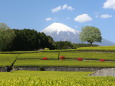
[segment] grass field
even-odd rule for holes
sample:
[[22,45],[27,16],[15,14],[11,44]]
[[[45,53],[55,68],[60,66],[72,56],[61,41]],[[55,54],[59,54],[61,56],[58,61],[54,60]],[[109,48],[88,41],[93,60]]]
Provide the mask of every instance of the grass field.
[[[95,52],[61,52],[60,51],[60,56],[65,56],[65,58],[71,58],[69,59],[74,58],[74,59],[80,57],[84,59],[102,59],[111,60],[115,60],[115,53],[109,53]],[[42,52],[38,53],[34,53],[26,54],[22,54],[18,57],[21,58],[40,58],[40,59],[44,57],[46,57],[50,59],[58,59],[58,54],[59,52]]]
[[7,66],[10,65],[15,59],[17,55],[18,57],[18,54],[0,54],[0,66]]
[[18,60],[15,64],[14,66],[68,66],[72,67],[70,66],[75,67],[115,67],[115,62],[106,62],[92,61],[84,61],[70,60],[38,60],[34,59],[28,60],[30,59],[26,60]]
[[[51,50],[43,51],[38,53],[38,51],[23,51],[5,52],[1,52],[0,55],[0,67],[8,66],[9,65],[18,57],[18,58],[15,64],[14,63],[14,67],[19,66],[42,66],[40,67],[47,66],[65,66],[70,67],[68,66],[75,67],[115,67],[115,53],[111,52],[111,51],[115,50],[113,47],[109,46],[108,47],[110,48],[101,47],[97,47],[100,48],[96,50],[101,51],[99,50],[108,52],[85,52],[81,52],[74,50],[70,49],[66,50]],[[58,71],[13,71],[11,72],[0,72],[0,86],[115,86],[115,77],[108,76],[106,77],[99,77],[87,76],[93,72],[68,72],[62,71],[64,72]],[[58,55],[63,56],[67,59],[63,60],[58,60]],[[83,58],[83,61],[77,61],[77,58],[79,57]],[[103,59],[107,60],[105,62],[101,62],[98,60]],[[49,59],[47,60],[40,60],[44,57],[46,57]],[[93,47],[91,50],[95,50],[97,49]],[[86,50],[90,50],[87,46]],[[85,48],[81,48],[81,50],[85,50]],[[112,49],[112,50],[109,49],[113,48]],[[107,51],[110,50],[109,52]],[[59,53],[60,51],[60,55]]]
[[76,50],[84,51],[88,50],[99,51],[105,51],[109,52],[114,51],[115,53],[115,46],[98,46],[94,47],[81,47]]
[[103,77],[91,77],[86,75],[88,75],[92,73],[93,72],[64,72],[56,71],[58,72],[54,71],[15,71],[10,73],[4,72],[0,73],[0,86],[114,86],[115,84],[115,77],[109,77],[111,76]]
[[[17,56],[18,58],[18,59],[15,64],[15,66],[32,66],[30,65],[35,66],[57,66],[55,65],[60,66],[69,66],[84,67],[88,66],[89,67],[97,67],[95,66],[99,67],[100,64],[100,67],[115,67],[115,62],[106,61],[102,63],[103,62],[99,62],[100,59],[111,60],[115,61],[115,53],[111,53],[99,52],[81,52],[75,51],[69,52],[71,51],[67,52],[60,52],[60,56],[65,56],[66,59],[63,61],[58,60],[57,61],[59,52],[51,52],[53,51],[49,52],[51,51],[46,52],[34,53],[31,51],[31,53],[25,53],[25,50],[24,52],[20,51],[22,53],[20,54],[16,54],[16,51],[15,54],[0,54],[0,66],[6,66],[11,64],[16,58]],[[79,57],[83,58],[84,61],[81,62],[77,61],[77,57],[78,59]],[[44,57],[46,57],[49,59],[46,61],[40,60]],[[86,61],[87,60],[89,61]],[[94,60],[96,61],[93,61]]]

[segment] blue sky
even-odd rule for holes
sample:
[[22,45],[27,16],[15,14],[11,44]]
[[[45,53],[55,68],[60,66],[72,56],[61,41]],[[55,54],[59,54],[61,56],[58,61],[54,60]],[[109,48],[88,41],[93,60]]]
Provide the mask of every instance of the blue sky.
[[28,28],[29,29],[34,29],[38,31],[40,31],[48,26],[53,23],[56,22],[65,24],[79,31],[81,31],[82,27],[87,26],[94,26],[100,29],[101,33],[102,33],[102,37],[108,40],[115,42],[115,4],[115,0],[0,0],[0,22],[5,23],[11,28],[20,29]]

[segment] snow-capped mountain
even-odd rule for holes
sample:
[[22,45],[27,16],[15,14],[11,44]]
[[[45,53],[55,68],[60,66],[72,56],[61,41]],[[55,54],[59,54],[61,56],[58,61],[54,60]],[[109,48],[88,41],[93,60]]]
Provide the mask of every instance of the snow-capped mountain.
[[[51,36],[54,40],[55,41],[71,41],[73,43],[84,43],[80,41],[79,36],[80,32],[68,26],[61,23],[54,23],[50,25],[41,31],[42,32],[43,32],[47,35]],[[109,41],[105,39],[103,39],[101,43],[96,43],[96,42],[93,44],[97,44],[103,46],[115,45],[115,43]]]
[[47,35],[51,36],[54,40],[55,41],[68,41],[75,42],[79,43],[79,34],[80,32],[74,29],[70,28],[70,27],[65,25],[61,23],[54,23],[52,24],[41,31],[42,32],[43,32]]
[[52,24],[43,30],[41,31],[45,33],[49,33],[50,34],[55,32],[57,35],[61,32],[66,32],[69,36],[69,32],[70,32],[76,35],[76,34],[80,32],[67,26],[61,23],[54,23]]

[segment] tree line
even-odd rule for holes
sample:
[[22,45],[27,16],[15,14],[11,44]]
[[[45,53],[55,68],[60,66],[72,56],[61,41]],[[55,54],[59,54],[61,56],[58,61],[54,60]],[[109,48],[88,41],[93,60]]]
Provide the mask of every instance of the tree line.
[[13,40],[10,44],[9,48],[7,49],[15,51],[13,50],[23,50],[21,51],[28,50],[37,50],[42,48],[43,49],[47,47],[51,49],[54,49],[55,47],[53,39],[49,36],[45,35],[44,33],[35,31],[36,30],[26,29],[21,30],[15,29],[13,29],[13,30],[15,34],[15,36]]
[[61,41],[55,42],[52,37],[48,36],[42,32],[38,32],[33,29],[34,30],[28,29],[21,29],[23,30],[15,29],[10,29],[6,24],[2,23],[0,23],[0,51],[24,51],[33,50],[37,50],[46,48],[51,49],[62,49],[75,48],[71,42],[67,41]]
[[34,30],[28,29],[21,29],[23,30],[15,29],[10,29],[6,24],[2,23],[0,23],[0,51],[16,51],[14,50],[18,51],[31,50],[37,50],[42,48],[42,49],[46,47],[52,49],[56,48],[55,47],[55,44],[53,39],[51,38],[53,37],[48,36],[41,32],[38,32],[33,29]]
[[90,45],[88,44],[74,44],[68,41],[61,41],[55,42],[52,37],[48,36],[42,32],[38,32],[33,29],[34,30],[28,29],[21,29],[23,30],[15,29],[10,29],[6,24],[2,23],[0,23],[0,51],[22,51],[33,50],[37,50],[46,48],[51,49],[71,49],[80,47],[84,46],[88,46],[93,45],[92,43],[96,41],[99,42],[101,42],[102,36],[101,38],[101,34],[98,28],[90,26],[87,26],[83,28],[80,34],[80,37],[81,41],[85,42],[85,41],[90,43]]

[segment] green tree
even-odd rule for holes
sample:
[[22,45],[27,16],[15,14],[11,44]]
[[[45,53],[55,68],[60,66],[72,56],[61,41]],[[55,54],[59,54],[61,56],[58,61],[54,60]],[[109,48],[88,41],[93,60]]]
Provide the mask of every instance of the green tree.
[[37,33],[39,34],[39,38],[40,48],[44,48],[42,49],[46,48],[53,49],[55,48],[55,43],[53,39],[51,38],[53,37],[48,36],[42,32],[43,33]]
[[11,28],[4,23],[0,23],[0,30],[3,29],[3,30],[5,29],[9,29]]
[[26,29],[21,30],[15,29],[13,29],[16,35],[15,39],[13,41],[12,45],[11,50],[34,50],[38,49],[39,44],[38,43],[38,32],[34,30]]
[[13,30],[9,28],[6,24],[2,23],[0,23],[0,50],[3,51],[8,49],[6,48],[8,48],[10,44],[13,40],[15,36],[15,34]]
[[56,44],[56,48],[59,49],[73,49],[74,47],[72,43],[68,41],[59,41],[55,42]]
[[34,30],[28,29],[19,30],[17,29],[13,29],[16,35],[12,43],[12,47],[11,45],[10,50],[37,50],[43,48],[41,49],[48,48],[53,49],[54,48],[53,44],[54,42],[52,38],[48,36],[47,36],[43,33],[38,32]]
[[92,47],[92,43],[95,42],[101,42],[102,39],[100,30],[98,28],[91,26],[87,26],[83,27],[83,28],[80,34],[80,38],[82,42],[86,42],[85,41],[90,43]]

